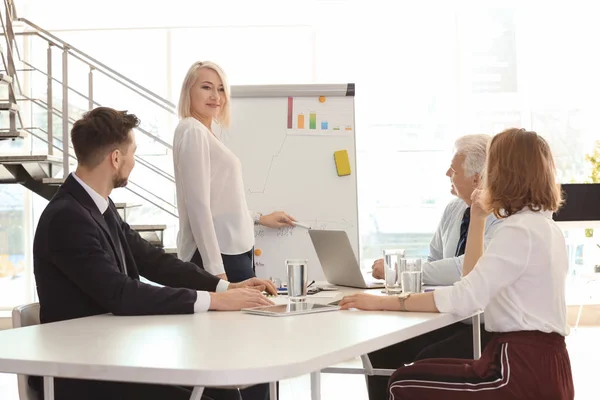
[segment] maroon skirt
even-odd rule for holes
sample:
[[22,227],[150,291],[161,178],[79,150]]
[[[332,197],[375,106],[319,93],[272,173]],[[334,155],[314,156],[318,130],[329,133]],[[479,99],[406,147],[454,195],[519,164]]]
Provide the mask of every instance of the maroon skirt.
[[459,399],[537,399],[574,400],[574,389],[569,357],[563,336],[555,333],[544,333],[537,331],[522,331],[496,334],[483,352],[480,360],[444,359],[427,359],[399,368],[391,377],[389,383],[389,400],[438,399],[450,400]]

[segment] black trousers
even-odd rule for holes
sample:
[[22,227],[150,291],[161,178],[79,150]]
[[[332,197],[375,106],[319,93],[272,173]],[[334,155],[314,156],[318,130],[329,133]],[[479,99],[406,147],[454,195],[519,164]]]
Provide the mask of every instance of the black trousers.
[[[222,254],[223,261],[228,280],[234,283],[243,281],[255,277],[253,262],[253,249],[247,252],[237,255],[228,255]],[[253,386],[240,391],[242,396],[243,400],[264,400],[268,399],[269,391],[269,385],[266,383]],[[206,394],[216,400],[229,400],[238,399],[238,392],[237,390],[229,390],[219,389],[217,392],[207,391]],[[202,258],[197,249],[190,261],[204,269]]]
[[[231,255],[221,254],[227,276],[229,282],[237,283],[251,278],[255,276],[253,261],[253,250],[237,255]],[[191,260],[191,262],[197,265],[201,268],[204,269],[202,258],[198,250],[196,250]]]
[[[473,343],[472,326],[459,322],[448,326],[388,347],[369,354],[369,358],[374,368],[387,369],[396,369],[412,362],[432,358],[450,358],[473,359]],[[368,376],[368,391],[370,400],[380,400],[389,398],[388,385],[389,377],[383,376]],[[483,323],[480,330],[481,334],[481,346],[483,350],[494,335],[485,331]]]
[[[99,381],[68,379],[55,379],[55,390],[54,392],[56,400],[105,400],[109,399],[114,400],[189,400],[192,393],[192,388],[188,388],[175,386]],[[40,377],[30,377],[30,385],[38,392],[40,399],[44,400],[43,391],[43,385]],[[213,400],[211,393],[219,392],[214,389],[206,389],[201,400]],[[239,400],[239,397],[220,397],[229,400]]]
[[[55,400],[62,400],[178,400],[189,400],[193,391],[191,387],[115,382],[68,379],[55,379]],[[266,393],[261,384],[240,391],[227,389],[204,388],[202,400],[251,400],[256,399],[267,400],[268,392],[268,383]],[[44,400],[42,377],[30,377],[30,384],[38,393],[40,399]]]

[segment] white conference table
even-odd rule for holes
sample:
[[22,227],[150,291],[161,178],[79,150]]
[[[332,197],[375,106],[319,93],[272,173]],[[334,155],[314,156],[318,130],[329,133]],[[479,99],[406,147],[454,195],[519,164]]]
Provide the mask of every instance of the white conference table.
[[[204,387],[243,387],[259,383],[272,382],[311,373],[311,399],[320,400],[320,371],[345,361],[454,323],[464,319],[450,314],[425,313],[369,312],[351,310],[282,317],[269,317],[233,312],[213,312],[189,315],[119,317],[110,314],[8,330],[0,332],[0,372],[43,376],[45,400],[54,400],[54,378],[68,378],[192,386],[196,387],[190,399],[200,399]],[[480,352],[479,313],[473,317],[474,351],[478,358]],[[335,298],[313,298],[314,302],[327,303],[348,294],[366,291],[361,289],[341,288]]]

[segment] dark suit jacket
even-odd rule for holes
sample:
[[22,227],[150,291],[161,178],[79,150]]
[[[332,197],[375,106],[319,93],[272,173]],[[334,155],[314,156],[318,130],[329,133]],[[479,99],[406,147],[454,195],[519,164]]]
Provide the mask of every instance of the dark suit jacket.
[[[40,318],[42,323],[58,321],[107,313],[122,315],[177,314],[193,313],[198,290],[215,291],[219,279],[201,269],[192,263],[184,262],[145,241],[120,218],[113,203],[109,200],[109,208],[115,215],[121,230],[121,240],[126,261],[127,276],[121,261],[120,251],[113,239],[103,216],[92,199],[81,185],[70,175],[42,213],[37,228],[34,241],[34,270],[40,304]],[[55,395],[57,400],[72,399],[136,399],[139,385],[64,379],[55,379]],[[41,378],[32,377],[29,382],[36,390],[41,391]],[[166,287],[160,287],[146,284],[139,281],[141,275]]]
[[[70,175],[41,215],[34,239],[34,270],[41,309],[40,322],[44,323],[107,313],[118,315],[180,314],[193,313],[197,295],[196,290],[215,291],[219,279],[199,268],[195,264],[184,262],[145,241],[120,218],[111,200],[109,206],[116,215],[126,241],[123,245],[128,275],[124,275],[117,247],[112,238],[103,216],[85,189]],[[149,285],[139,281],[139,275],[166,287]]]

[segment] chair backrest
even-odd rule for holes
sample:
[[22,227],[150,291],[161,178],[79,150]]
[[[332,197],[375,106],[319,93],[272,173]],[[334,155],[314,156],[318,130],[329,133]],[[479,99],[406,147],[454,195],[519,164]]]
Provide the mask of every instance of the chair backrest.
[[[12,312],[12,324],[13,328],[20,328],[40,324],[40,306],[38,302],[15,307]],[[29,375],[18,374],[18,391],[20,400],[38,400],[40,397],[36,391],[29,387],[28,382]]]

